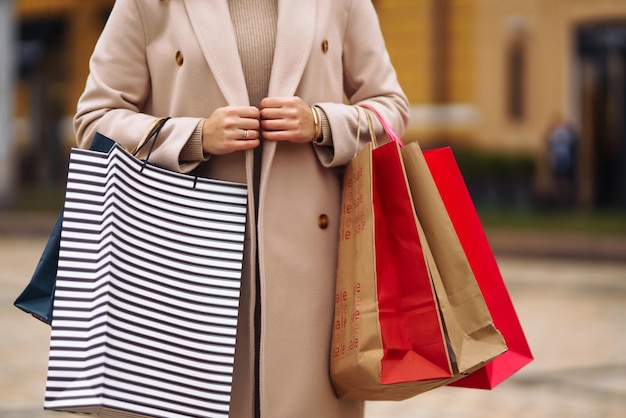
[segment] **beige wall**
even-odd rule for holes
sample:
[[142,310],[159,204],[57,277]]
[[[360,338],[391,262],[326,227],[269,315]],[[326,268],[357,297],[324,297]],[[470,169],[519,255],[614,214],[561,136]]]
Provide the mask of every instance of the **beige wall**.
[[[580,113],[578,67],[574,41],[576,25],[593,21],[626,18],[626,0],[374,0],[393,63],[396,67],[400,81],[412,105],[411,125],[407,136],[411,139],[418,139],[426,144],[441,142],[467,142],[483,147],[510,152],[530,152],[541,158],[546,130],[557,115],[579,123]],[[507,110],[507,48],[515,38],[523,38],[526,49],[524,76],[524,117],[518,120],[509,117]],[[446,100],[438,102],[434,89],[436,78],[433,60],[443,50],[445,66]],[[438,29],[434,27],[433,6],[445,3],[444,42],[435,37]]]
[[424,103],[431,100],[432,93],[430,87],[430,81],[432,77],[432,45],[430,17],[432,13],[431,8],[431,0],[375,0],[374,3],[376,7],[391,59],[398,73],[399,80],[411,103]]
[[[518,150],[542,153],[546,130],[556,114],[562,116],[578,125],[580,116],[578,65],[575,49],[575,31],[578,24],[599,20],[626,19],[626,1],[622,0],[477,0],[477,29],[476,90],[476,102],[481,114],[481,121],[476,139],[481,145],[509,150]],[[506,80],[505,57],[507,45],[516,36],[522,36],[527,43],[526,89],[526,115],[522,120],[516,121],[509,118],[506,111]]]
[[470,137],[476,121],[474,82],[476,0],[374,0],[392,61],[397,69],[399,80],[411,103],[411,122],[406,136],[409,140],[418,139],[423,143],[440,142],[443,137]]

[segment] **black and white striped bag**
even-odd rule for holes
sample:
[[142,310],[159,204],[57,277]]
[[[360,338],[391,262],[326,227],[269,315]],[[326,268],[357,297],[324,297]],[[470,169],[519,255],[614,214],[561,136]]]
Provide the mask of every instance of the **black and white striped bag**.
[[44,409],[94,414],[105,417],[228,417],[231,391],[246,214],[247,191],[245,185],[192,177],[156,167],[136,158],[116,143],[108,153],[78,149],[71,152],[54,304]]

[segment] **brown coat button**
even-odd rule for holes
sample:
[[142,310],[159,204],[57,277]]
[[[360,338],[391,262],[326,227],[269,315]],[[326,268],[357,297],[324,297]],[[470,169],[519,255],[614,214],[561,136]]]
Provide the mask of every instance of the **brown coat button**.
[[329,217],[325,214],[323,214],[318,217],[318,225],[320,229],[324,229],[328,228],[329,224]]
[[178,66],[182,66],[184,61],[184,57],[181,51],[177,51],[175,57],[176,62]]
[[321,47],[324,54],[326,54],[328,52],[329,44],[327,39],[324,39],[322,42]]

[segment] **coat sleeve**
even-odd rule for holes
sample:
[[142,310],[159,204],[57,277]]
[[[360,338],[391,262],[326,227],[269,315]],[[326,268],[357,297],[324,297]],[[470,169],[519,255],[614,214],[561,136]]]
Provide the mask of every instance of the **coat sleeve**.
[[[153,123],[157,117],[170,116],[149,114],[146,108],[151,92],[151,81],[146,52],[149,35],[142,6],[134,0],[117,0],[90,59],[90,71],[84,91],[78,102],[74,123],[77,145],[82,148],[88,148],[95,133],[99,132],[109,137],[129,149],[133,149]],[[152,163],[177,171],[187,171],[193,169],[197,163],[181,165],[179,159],[181,151],[202,119],[189,117],[176,117],[169,120],[159,134],[158,142],[150,158]]]
[[[366,121],[363,111],[361,111],[361,144],[356,144],[356,129],[358,118],[357,110],[352,105],[367,103],[375,107],[399,136],[403,135],[406,129],[409,114],[408,101],[398,82],[396,73],[391,63],[380,28],[376,12],[370,0],[351,0],[343,47],[343,74],[344,92],[348,103],[317,103],[325,112],[331,128],[333,141],[332,151],[319,146],[315,149],[323,165],[330,167],[345,165],[354,157],[357,146],[361,148],[369,139]],[[373,117],[378,144],[382,144],[388,141],[378,121]]]

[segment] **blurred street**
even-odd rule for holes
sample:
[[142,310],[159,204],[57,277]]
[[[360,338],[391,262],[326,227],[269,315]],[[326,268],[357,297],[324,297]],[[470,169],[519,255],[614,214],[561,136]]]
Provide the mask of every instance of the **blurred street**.
[[[516,240],[506,234],[494,232],[492,242],[503,274],[535,358],[534,362],[492,391],[451,388],[441,388],[403,402],[367,403],[366,418],[420,418],[435,417],[518,418],[522,417],[543,418],[620,418],[626,416],[626,338],[624,331],[626,320],[626,260],[617,242],[612,245],[592,241],[579,243],[579,248],[568,238],[561,245],[544,237],[523,236]],[[49,327],[13,307],[12,302],[28,281],[44,246],[47,236],[34,230],[24,234],[13,234],[6,225],[0,232],[0,353],[0,418],[17,418],[71,417],[75,415],[43,411],[41,407],[45,383]],[[561,253],[545,258],[551,248],[559,247]],[[516,254],[515,244],[517,240],[521,246]]]

